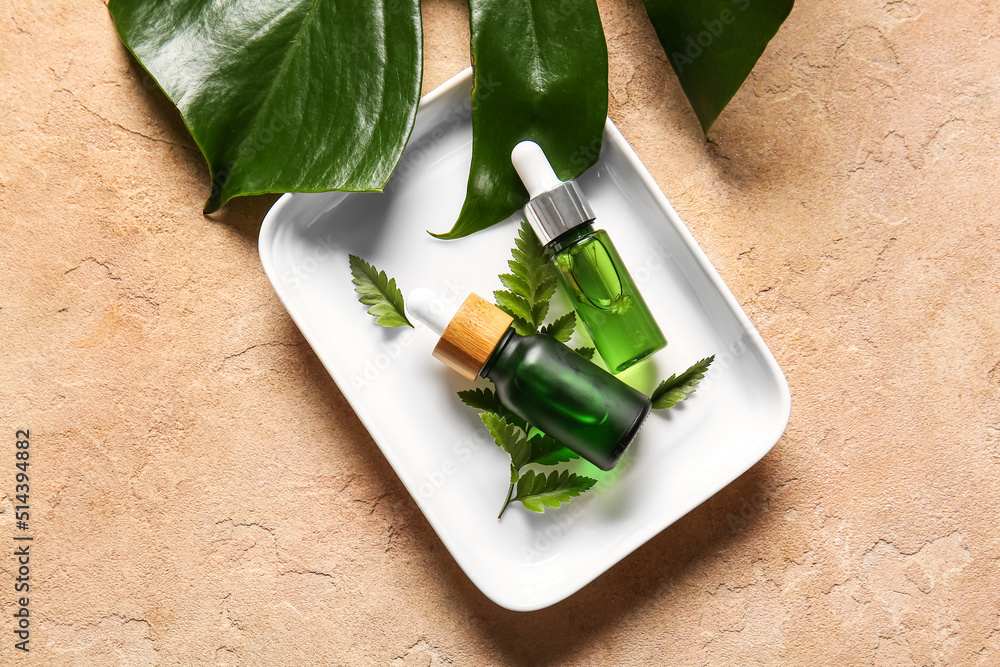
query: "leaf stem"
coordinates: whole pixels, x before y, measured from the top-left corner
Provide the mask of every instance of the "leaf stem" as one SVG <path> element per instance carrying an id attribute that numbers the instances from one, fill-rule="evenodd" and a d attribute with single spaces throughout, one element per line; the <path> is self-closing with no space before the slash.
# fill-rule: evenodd
<path id="1" fill-rule="evenodd" d="M 510 504 L 514 489 L 515 483 L 511 481 L 509 488 L 507 496 L 504 503 L 498 516 L 498 520 L 503 518 L 502 516 L 506 509 Z"/>

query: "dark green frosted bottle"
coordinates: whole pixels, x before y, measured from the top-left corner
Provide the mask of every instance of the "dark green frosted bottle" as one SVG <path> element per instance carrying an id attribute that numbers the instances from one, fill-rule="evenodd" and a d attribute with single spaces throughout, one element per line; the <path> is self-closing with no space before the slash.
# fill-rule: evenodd
<path id="1" fill-rule="evenodd" d="M 521 336 L 509 329 L 480 373 L 494 383 L 498 397 L 508 409 L 604 470 L 613 468 L 636 434 L 650 411 L 651 403 L 649 398 L 581 356 L 565 345 L 546 335 Z"/>
<path id="2" fill-rule="evenodd" d="M 611 470 L 633 440 L 652 407 L 650 399 L 548 335 L 519 336 L 511 327 L 511 317 L 474 293 L 457 309 L 429 290 L 419 287 L 408 296 L 405 307 L 412 317 L 438 333 L 441 337 L 434 349 L 434 356 L 471 381 L 480 375 L 494 382 L 499 400 L 510 411 L 604 470 Z"/>
<path id="3" fill-rule="evenodd" d="M 666 340 L 607 233 L 593 228 L 594 214 L 575 181 L 561 182 L 551 168 L 541 148 L 533 142 L 527 141 L 517 145 L 512 152 L 512 160 L 531 197 L 524 209 L 525 217 L 541 242 L 552 254 L 560 283 L 569 297 L 601 356 L 612 372 L 618 374 L 666 346 Z"/>

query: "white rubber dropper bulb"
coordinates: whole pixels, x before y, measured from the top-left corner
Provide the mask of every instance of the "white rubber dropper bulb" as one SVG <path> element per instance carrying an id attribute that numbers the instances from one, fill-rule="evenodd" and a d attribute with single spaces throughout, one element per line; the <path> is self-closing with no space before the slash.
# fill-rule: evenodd
<path id="1" fill-rule="evenodd" d="M 428 327 L 439 336 L 441 336 L 458 311 L 458 306 L 449 302 L 431 289 L 420 287 L 411 291 L 405 302 L 405 309 L 412 319 Z"/>
<path id="2" fill-rule="evenodd" d="M 531 199 L 563 183 L 554 172 L 541 147 L 533 141 L 524 141 L 517 144 L 513 149 L 511 155 L 511 160 Z"/>

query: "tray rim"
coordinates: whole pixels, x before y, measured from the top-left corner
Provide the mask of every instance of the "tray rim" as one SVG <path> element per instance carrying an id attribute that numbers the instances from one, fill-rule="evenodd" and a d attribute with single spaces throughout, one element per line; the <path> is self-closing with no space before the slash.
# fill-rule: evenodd
<path id="1" fill-rule="evenodd" d="M 737 479 L 762 459 L 777 443 L 787 427 L 791 413 L 791 396 L 788 383 L 773 354 L 730 290 L 633 149 L 609 117 L 604 125 L 604 142 L 613 142 L 678 235 L 687 250 L 743 329 L 744 335 L 751 337 L 763 353 L 760 357 L 768 376 L 774 381 L 779 400 L 776 409 L 773 430 L 759 437 L 766 445 L 752 453 L 736 475 L 720 484 L 714 484 L 683 514 L 650 528 L 645 525 L 631 534 L 631 539 L 623 539 L 606 566 L 572 584 L 547 600 L 525 603 L 503 597 L 488 586 L 457 557 L 442 532 L 440 518 L 426 507 L 420 495 L 398 473 L 400 462 L 391 447 L 387 449 L 380 443 L 384 436 L 377 417 L 370 415 L 342 370 L 326 364 L 321 354 L 317 356 L 340 390 L 407 491 L 461 570 L 485 596 L 497 605 L 512 611 L 533 611 L 551 606 L 568 598 L 601 576 L 641 546 Z M 288 307 L 287 292 L 278 275 L 269 239 L 273 239 L 285 208 L 289 207 L 300 193 L 284 193 L 271 207 L 263 220 L 258 237 L 258 251 L 265 274 L 289 315 L 312 349 L 318 349 L 313 339 Z M 469 66 L 422 97 L 418 106 L 418 114 L 442 98 L 465 86 L 471 90 L 473 71 Z M 341 193 L 333 191 L 321 194 L 346 197 L 356 193 Z M 413 133 L 409 140 L 420 139 Z"/>

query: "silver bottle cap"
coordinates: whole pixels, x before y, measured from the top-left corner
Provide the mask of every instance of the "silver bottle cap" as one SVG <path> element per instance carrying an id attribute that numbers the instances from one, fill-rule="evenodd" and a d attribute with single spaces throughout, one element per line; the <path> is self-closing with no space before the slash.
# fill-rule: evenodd
<path id="1" fill-rule="evenodd" d="M 596 216 L 574 180 L 561 183 L 552 189 L 541 193 L 529 201 L 524 210 L 525 217 L 543 245 L 547 244 L 564 233 L 582 224 L 592 221 Z"/>
<path id="2" fill-rule="evenodd" d="M 540 146 L 529 140 L 515 145 L 511 155 L 512 163 L 529 193 L 531 199 L 524 209 L 525 217 L 544 246 L 564 233 L 595 218 L 594 214 L 575 181 L 562 182 L 558 179 Z"/>

